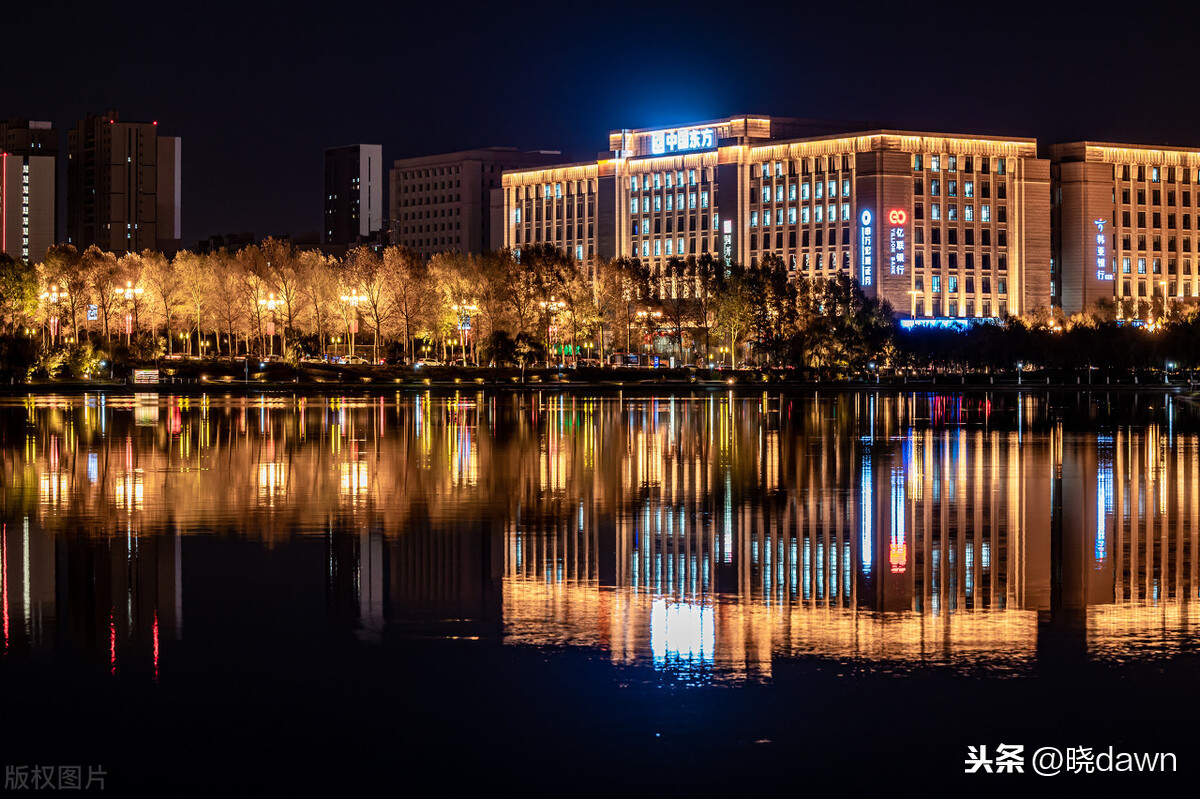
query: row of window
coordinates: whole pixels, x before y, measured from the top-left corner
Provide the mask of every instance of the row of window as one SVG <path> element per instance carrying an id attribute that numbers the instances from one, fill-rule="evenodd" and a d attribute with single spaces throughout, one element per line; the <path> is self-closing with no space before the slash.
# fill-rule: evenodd
<path id="1" fill-rule="evenodd" d="M 679 232 L 683 232 L 685 228 L 694 233 L 697 229 L 697 220 L 696 216 L 689 216 L 685 224 L 685 217 L 647 218 L 633 219 L 631 223 L 631 232 L 633 236 L 656 234 L 663 232 L 672 233 L 676 227 Z M 700 218 L 700 230 L 708 229 L 708 216 L 703 214 Z M 712 230 L 718 230 L 719 214 L 713 214 L 713 221 Z M 677 222 L 677 226 L 672 223 Z"/>
<path id="2" fill-rule="evenodd" d="M 955 299 L 947 302 L 947 316 L 958 318 L 992 318 L 990 301 L 984 300 L 980 307 L 980 313 L 976 315 L 974 301 L 968 300 L 961 305 Z M 924 299 L 920 298 L 915 301 L 914 317 L 941 317 L 942 304 L 940 299 L 934 298 L 928 306 L 928 310 Z M 997 303 L 997 317 L 1004 317 L 1007 313 L 1007 304 L 1004 300 Z M 961 307 L 963 311 L 960 317 L 959 311 Z"/>
<path id="3" fill-rule="evenodd" d="M 1176 205 L 1177 195 L 1182 200 L 1181 205 L 1185 207 L 1191 207 L 1191 190 L 1184 190 L 1178 193 L 1173 189 L 1169 189 L 1166 193 L 1166 205 L 1171 206 Z M 1151 205 L 1162 205 L 1162 189 L 1153 189 L 1150 193 Z M 1130 187 L 1123 187 L 1121 190 L 1122 204 L 1130 204 L 1132 195 Z M 1146 205 L 1147 191 L 1143 188 L 1138 188 L 1136 192 L 1137 204 Z M 1115 188 L 1114 190 L 1114 202 L 1115 200 Z"/>
<path id="4" fill-rule="evenodd" d="M 644 239 L 639 242 L 636 241 L 632 243 L 630 252 L 632 257 L 648 258 L 653 257 L 685 257 L 689 254 L 696 254 L 696 239 L 692 237 L 688 238 L 689 246 L 685 248 L 685 239 L 681 237 L 673 239 Z M 700 254 L 708 253 L 710 244 L 708 237 L 701 237 L 700 244 Z"/>
<path id="5" fill-rule="evenodd" d="M 461 201 L 461 194 L 450 195 L 428 196 L 402 200 L 401 206 L 419 205 L 442 204 Z"/>
<path id="6" fill-rule="evenodd" d="M 1157 183 L 1164 179 L 1168 182 L 1178 182 L 1186 184 L 1193 182 L 1200 183 L 1200 168 L 1194 170 L 1187 167 L 1167 167 L 1125 164 L 1120 166 L 1121 179 L 1144 181 L 1148 179 L 1153 183 Z M 1116 179 L 1119 166 L 1113 165 L 1113 178 Z"/>
<path id="7" fill-rule="evenodd" d="M 401 221 L 447 217 L 448 216 L 461 216 L 461 208 L 443 208 L 412 212 L 404 212 L 401 216 Z"/>
<path id="8" fill-rule="evenodd" d="M 1163 258 L 1151 258 L 1149 264 L 1152 274 L 1163 274 Z M 1133 264 L 1131 257 L 1121 257 L 1121 274 L 1132 274 Z M 1137 274 L 1147 274 L 1148 259 L 1144 257 L 1137 257 Z M 1184 258 L 1182 265 L 1182 275 L 1192 275 L 1192 263 L 1190 258 Z M 1176 259 L 1170 257 L 1167 261 L 1167 274 L 1177 274 L 1177 264 Z"/>
<path id="9" fill-rule="evenodd" d="M 1163 229 L 1161 212 L 1153 211 L 1149 218 L 1151 223 L 1149 227 Z M 1142 228 L 1147 227 L 1147 211 L 1138 211 L 1136 215 L 1137 227 Z M 1132 216 L 1130 211 L 1126 210 L 1121 212 L 1121 223 L 1123 227 L 1131 227 Z M 1176 229 L 1176 223 L 1177 215 L 1173 213 L 1167 213 L 1166 229 Z M 1182 214 L 1182 229 L 1192 229 L 1192 214 Z M 1197 227 L 1200 228 L 1200 213 L 1196 218 Z"/>
<path id="10" fill-rule="evenodd" d="M 685 197 L 684 193 L 664 195 L 644 196 L 640 198 L 632 198 L 630 202 L 630 212 L 634 214 L 641 212 L 642 213 L 670 211 L 685 209 Z M 709 208 L 709 191 L 691 192 L 686 194 L 687 203 L 686 208 L 691 209 L 697 208 L 697 201 L 700 208 Z"/>
<path id="11" fill-rule="evenodd" d="M 567 204 L 564 215 L 562 206 L 555 207 L 547 207 L 546 220 L 578 218 L 590 218 L 593 213 L 593 205 L 588 203 L 586 211 L 586 217 L 583 207 L 572 204 Z M 540 222 L 543 218 L 543 207 L 540 203 L 532 206 L 528 206 L 524 209 L 520 208 L 512 209 L 513 223 L 519 224 L 523 221 L 528 222 L 533 221 Z M 552 210 L 558 210 L 556 214 L 548 213 Z"/>
<path id="12" fill-rule="evenodd" d="M 645 191 L 653 189 L 667 188 L 686 185 L 693 186 L 697 185 L 698 179 L 702 182 L 711 182 L 713 177 L 711 168 L 705 168 L 700 175 L 696 169 L 682 170 L 667 172 L 645 173 L 641 175 L 631 175 L 629 181 L 630 190 L 636 192 L 640 190 Z"/>
<path id="13" fill-rule="evenodd" d="M 960 283 L 959 277 L 954 275 L 946 276 L 945 287 L 948 294 L 958 293 L 961 284 L 964 294 L 975 294 L 975 278 L 971 276 L 965 276 Z M 929 281 L 929 293 L 936 294 L 941 293 L 943 284 L 941 275 L 931 275 Z M 981 294 L 991 294 L 992 290 L 990 276 L 981 276 L 980 281 Z M 914 292 L 925 292 L 925 280 L 923 275 L 915 275 L 914 280 Z M 1007 293 L 1007 283 L 1005 278 L 998 278 L 996 282 L 997 294 L 1003 295 Z"/>
<path id="14" fill-rule="evenodd" d="M 1194 286 L 1192 281 L 1184 281 L 1179 285 L 1174 280 L 1166 283 L 1167 297 L 1192 297 Z M 1137 296 L 1142 297 L 1152 296 L 1157 297 L 1163 296 L 1163 283 L 1150 282 L 1148 291 L 1147 281 L 1137 281 Z M 1122 296 L 1131 297 L 1133 288 L 1131 280 L 1122 280 Z"/>
<path id="15" fill-rule="evenodd" d="M 592 196 L 596 191 L 596 180 L 579 180 L 513 187 L 510 193 L 510 202 L 514 204 L 522 200 L 531 200 L 539 196 L 544 199 L 557 198 L 587 194 Z"/>
<path id="16" fill-rule="evenodd" d="M 461 223 L 451 223 L 428 224 L 424 225 L 403 226 L 402 230 L 404 234 L 413 234 L 452 230 L 457 230 L 461 229 Z"/>
<path id="17" fill-rule="evenodd" d="M 836 179 L 809 184 L 809 182 L 768 185 L 752 187 L 751 196 L 753 202 L 771 203 L 773 198 L 775 202 L 784 202 L 785 194 L 788 201 L 796 201 L 798 195 L 800 200 L 805 201 L 812 199 L 836 198 L 838 194 L 839 183 Z M 841 182 L 841 197 L 848 199 L 851 195 L 851 181 L 844 178 Z M 758 191 L 753 190 L 758 187 Z"/>
<path id="18" fill-rule="evenodd" d="M 429 191 L 440 191 L 450 189 L 460 188 L 461 181 L 459 180 L 430 183 L 425 183 L 412 185 L 404 184 L 401 185 L 401 193 L 413 193 Z M 353 181 L 358 182 L 357 177 Z"/>
<path id="19" fill-rule="evenodd" d="M 945 192 L 947 197 L 957 197 L 959 189 L 959 180 L 945 180 Z M 929 179 L 929 196 L 941 196 L 943 185 L 941 179 Z M 962 181 L 962 196 L 966 198 L 973 198 L 975 194 L 975 181 Z M 914 196 L 924 196 L 924 178 L 914 178 Z M 1002 181 L 996 183 L 996 191 L 997 199 L 1006 199 L 1007 189 L 1007 183 Z M 979 189 L 981 198 L 990 198 L 991 184 L 985 181 L 980 183 Z"/>
<path id="20" fill-rule="evenodd" d="M 939 202 L 930 202 L 929 207 L 929 217 L 931 221 L 960 221 L 959 205 L 955 203 L 945 203 L 943 216 L 943 205 Z M 968 203 L 962 205 L 962 214 L 961 221 L 970 222 L 978 221 L 984 223 L 993 222 L 992 204 L 980 204 L 977 221 L 975 205 Z M 916 221 L 925 219 L 925 204 L 921 202 L 915 202 L 913 208 L 913 217 Z M 996 205 L 995 221 L 1002 223 L 1007 222 L 1007 205 Z"/>
<path id="21" fill-rule="evenodd" d="M 849 155 L 844 154 L 782 161 L 759 162 L 759 174 L 761 178 L 780 177 L 788 176 L 805 175 L 815 173 L 843 171 L 850 171 L 853 167 L 853 162 Z"/>
<path id="22" fill-rule="evenodd" d="M 544 240 L 548 242 L 564 241 L 564 230 L 560 227 L 556 227 L 553 234 L 549 228 L 534 227 L 536 228 L 516 228 L 513 234 L 515 244 L 526 243 L 535 241 L 540 242 Z M 565 239 L 585 239 L 583 224 L 575 226 L 567 226 Z M 590 240 L 595 236 L 593 227 L 590 223 L 587 227 L 587 234 L 586 239 Z"/>
<path id="23" fill-rule="evenodd" d="M 1151 247 L 1147 248 L 1147 236 L 1140 233 L 1137 237 L 1137 250 L 1142 251 L 1152 250 L 1157 251 L 1163 251 L 1161 235 L 1155 234 L 1150 237 Z M 1180 252 L 1179 241 L 1175 236 L 1169 236 L 1167 240 L 1167 252 Z M 1134 249 L 1130 246 L 1132 242 L 1130 234 L 1121 234 L 1121 250 L 1128 251 Z M 1183 236 L 1182 241 L 1182 252 L 1192 252 L 1192 240 L 1190 236 Z M 1113 242 L 1113 247 L 1116 248 L 1116 236 L 1114 233 Z"/>
<path id="24" fill-rule="evenodd" d="M 939 251 L 929 252 L 929 264 L 932 269 L 941 269 L 943 265 L 943 257 L 944 253 L 946 267 L 950 270 L 957 270 L 960 264 L 959 253 L 953 252 L 943 253 Z M 990 271 L 992 267 L 992 254 L 988 252 L 979 253 L 979 266 L 984 271 Z M 962 267 L 967 270 L 973 270 L 976 266 L 975 252 L 968 252 L 963 254 Z M 917 270 L 924 269 L 926 264 L 925 252 L 916 252 L 914 256 L 914 265 Z M 996 259 L 997 271 L 1007 271 L 1007 253 L 998 253 Z"/>
<path id="25" fill-rule="evenodd" d="M 944 164 L 946 172 L 954 173 L 960 171 L 968 174 L 976 172 L 985 174 L 993 172 L 997 175 L 1005 175 L 1007 170 L 1006 159 L 1002 157 L 984 157 L 932 154 L 924 154 L 918 153 L 913 155 L 912 164 L 913 171 L 921 171 L 927 167 L 930 172 L 940 172 Z"/>

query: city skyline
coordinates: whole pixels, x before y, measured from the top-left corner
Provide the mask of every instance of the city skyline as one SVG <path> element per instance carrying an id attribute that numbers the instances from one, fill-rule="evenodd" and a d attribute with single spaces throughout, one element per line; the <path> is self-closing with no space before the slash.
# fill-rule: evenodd
<path id="1" fill-rule="evenodd" d="M 712 5 L 695 6 L 689 13 L 651 9 L 642 27 L 631 33 L 618 18 L 600 24 L 544 3 L 500 9 L 425 8 L 416 10 L 365 9 L 352 19 L 333 19 L 315 4 L 298 6 L 287 20 L 259 8 L 239 6 L 236 23 L 213 26 L 180 13 L 132 13 L 103 20 L 77 16 L 63 24 L 32 8 L 14 9 L 17 29 L 54 29 L 63 52 L 90 53 L 106 42 L 108 55 L 49 59 L 5 89 L 0 116 L 50 120 L 62 132 L 84 115 L 116 108 L 127 119 L 160 120 L 166 131 L 189 141 L 183 168 L 183 243 L 249 228 L 258 236 L 318 232 L 320 227 L 323 149 L 364 141 L 382 141 L 386 161 L 483 146 L 552 149 L 586 159 L 604 148 L 605 130 L 664 125 L 743 112 L 809 117 L 871 119 L 902 128 L 1036 137 L 1040 145 L 1082 139 L 1200 147 L 1198 112 L 1175 99 L 1172 78 L 1186 67 L 1184 51 L 1167 48 L 1152 59 L 1114 58 L 1100 43 L 1110 36 L 1113 23 L 1100 15 L 1077 17 L 1066 12 L 1009 5 L 1002 16 L 991 9 L 886 9 L 779 9 L 745 20 Z M 380 30 L 412 30 L 400 45 L 383 38 L 350 46 L 373 79 L 355 81 L 312 54 L 340 52 L 331 42 L 358 41 L 364 15 Z M 821 33 L 802 39 L 800 58 L 761 27 L 769 17 L 772 29 L 806 29 Z M 710 55 L 680 60 L 670 56 L 670 40 L 711 42 Z M 1140 17 L 1151 30 L 1186 22 L 1150 9 Z M 15 44 L 16 61 L 35 62 L 28 36 Z M 984 56 L 951 68 L 954 52 L 980 49 Z M 609 68 L 597 71 L 581 53 L 603 53 Z"/>

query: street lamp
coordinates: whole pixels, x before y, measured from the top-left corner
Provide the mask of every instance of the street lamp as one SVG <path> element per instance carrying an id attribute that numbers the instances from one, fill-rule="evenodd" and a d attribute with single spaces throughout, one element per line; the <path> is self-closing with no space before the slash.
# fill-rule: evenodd
<path id="1" fill-rule="evenodd" d="M 271 312 L 271 319 L 268 323 L 268 328 L 267 333 L 270 340 L 270 349 L 269 354 L 273 355 L 273 343 L 275 332 L 275 310 L 278 303 L 273 293 L 269 293 L 268 298 L 258 300 L 259 305 L 264 306 L 267 310 Z"/>
<path id="2" fill-rule="evenodd" d="M 458 327 L 460 339 L 460 346 L 463 351 L 463 360 L 465 365 L 467 355 L 466 350 L 467 341 L 472 329 L 471 320 L 473 313 L 478 310 L 478 306 L 474 302 L 467 304 L 453 304 L 452 309 L 458 314 Z"/>
<path id="3" fill-rule="evenodd" d="M 58 308 L 58 303 L 61 298 L 65 298 L 67 294 L 67 287 L 63 284 L 61 294 L 57 285 L 51 285 L 50 289 L 41 294 L 42 301 L 47 304 L 47 325 L 50 331 L 51 345 L 54 344 L 57 338 L 59 325 Z"/>
<path id="4" fill-rule="evenodd" d="M 661 318 L 662 314 L 661 310 L 650 311 L 644 310 L 638 310 L 636 315 L 642 325 L 646 325 L 649 320 L 653 319 L 657 329 L 657 321 Z M 647 354 L 647 361 L 649 358 L 649 354 L 652 348 L 652 344 L 646 344 Z"/>
<path id="5" fill-rule="evenodd" d="M 118 287 L 114 292 L 118 299 L 123 297 L 127 304 L 126 323 L 127 347 L 131 342 L 131 336 L 132 330 L 136 325 L 136 313 L 137 307 L 135 301 L 143 292 L 141 285 L 134 287 L 131 281 L 127 281 L 125 288 Z M 132 310 L 127 307 L 134 302 Z"/>
<path id="6" fill-rule="evenodd" d="M 551 294 L 550 301 L 539 301 L 539 306 L 545 311 L 549 312 L 548 339 L 548 352 L 553 350 L 553 343 L 557 336 L 557 328 L 556 321 L 557 315 L 567 304 L 563 301 L 555 301 L 554 296 Z"/>
<path id="7" fill-rule="evenodd" d="M 357 331 L 358 322 L 357 315 L 357 309 L 360 302 L 366 299 L 366 296 L 358 293 L 356 288 L 352 288 L 350 294 L 341 295 L 341 300 L 352 308 L 352 316 L 347 325 L 349 333 L 349 345 L 348 360 L 353 358 L 355 353 L 355 335 Z"/>

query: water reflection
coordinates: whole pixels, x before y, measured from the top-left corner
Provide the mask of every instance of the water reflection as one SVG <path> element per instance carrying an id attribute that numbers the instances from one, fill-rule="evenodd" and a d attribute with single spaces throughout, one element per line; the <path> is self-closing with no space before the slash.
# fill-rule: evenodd
<path id="1" fill-rule="evenodd" d="M 1186 648 L 1196 631 L 1188 603 L 1197 597 L 1198 466 L 1195 414 L 1169 397 L 879 394 L 650 397 L 583 397 L 546 393 L 341 397 L 38 396 L 0 408 L 5 522 L 0 537 L 0 604 L 5 655 L 37 650 L 86 652 L 109 667 L 155 676 L 183 628 L 184 584 L 220 585 L 220 575 L 186 558 L 189 539 L 254 541 L 266 551 L 318 539 L 325 551 L 325 619 L 305 619 L 366 641 L 405 635 L 501 640 L 516 645 L 587 647 L 619 664 L 645 663 L 686 680 L 769 678 L 779 658 L 817 656 L 883 669 L 933 664 L 1021 671 L 1063 647 L 1080 657 L 1120 660 L 1165 655 Z"/>

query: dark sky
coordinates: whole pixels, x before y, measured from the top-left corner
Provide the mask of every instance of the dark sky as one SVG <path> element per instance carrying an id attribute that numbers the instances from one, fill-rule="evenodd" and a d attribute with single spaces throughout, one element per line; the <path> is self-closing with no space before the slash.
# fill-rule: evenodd
<path id="1" fill-rule="evenodd" d="M 382 143 L 386 160 L 493 144 L 560 151 L 584 159 L 605 148 L 609 129 L 685 122 L 739 113 L 873 120 L 908 129 L 1037 137 L 1041 143 L 1082 138 L 1200 146 L 1196 12 L 1141 1 L 1115 13 L 1106 4 L 966 3 L 648 2 L 638 5 L 530 2 L 254 3 L 138 3 L 115 0 L 79 12 L 51 3 L 20 2 L 4 8 L 5 47 L 0 56 L 0 115 L 47 119 L 64 131 L 85 113 L 115 109 L 129 121 L 158 120 L 161 133 L 183 137 L 183 241 L 188 247 L 209 234 L 249 230 L 257 235 L 314 231 L 320 226 L 323 148 L 357 142 Z"/>

